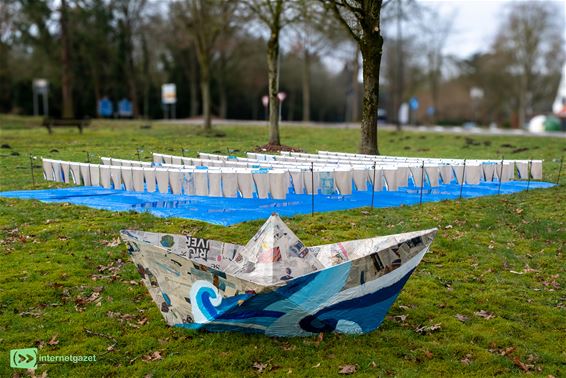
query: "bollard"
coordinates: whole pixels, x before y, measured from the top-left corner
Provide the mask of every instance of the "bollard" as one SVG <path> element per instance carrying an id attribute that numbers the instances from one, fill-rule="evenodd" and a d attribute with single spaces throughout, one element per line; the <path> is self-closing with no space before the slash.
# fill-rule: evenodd
<path id="1" fill-rule="evenodd" d="M 420 199 L 420 205 L 422 208 L 422 204 L 424 185 L 424 167 L 425 163 L 423 159 L 421 171 L 421 180 Z M 464 164 L 464 174 L 465 172 L 465 162 Z M 462 194 L 460 192 L 460 199 Z"/>
<path id="2" fill-rule="evenodd" d="M 556 184 L 558 185 L 560 181 L 560 178 L 563 165 L 563 156 L 561 156 L 559 170 L 557 179 Z"/>
<path id="3" fill-rule="evenodd" d="M 371 209 L 373 212 L 374 206 L 374 199 L 376 184 L 376 162 L 374 162 L 373 167 L 373 175 L 372 188 L 371 205 Z"/>
<path id="4" fill-rule="evenodd" d="M 314 185 L 314 162 L 311 162 L 311 204 L 311 216 L 314 216 L 314 194 L 315 190 Z"/>
<path id="5" fill-rule="evenodd" d="M 36 158 L 30 153 L 29 155 L 30 163 L 31 173 L 32 181 L 32 185 L 35 187 L 34 167 L 34 162 L 32 161 Z"/>
<path id="6" fill-rule="evenodd" d="M 500 173 L 499 175 L 498 192 L 498 196 L 500 193 L 502 180 L 502 176 L 504 160 L 504 156 L 502 156 L 501 165 Z"/>
<path id="7" fill-rule="evenodd" d="M 527 171 L 528 175 L 528 179 L 526 191 L 528 192 L 529 191 L 531 176 L 532 160 L 529 160 L 528 163 Z"/>
<path id="8" fill-rule="evenodd" d="M 459 198 L 460 200 L 462 199 L 463 187 L 465 179 L 466 167 L 466 159 L 464 159 L 464 163 L 462 176 L 461 181 L 460 190 L 460 194 Z"/>

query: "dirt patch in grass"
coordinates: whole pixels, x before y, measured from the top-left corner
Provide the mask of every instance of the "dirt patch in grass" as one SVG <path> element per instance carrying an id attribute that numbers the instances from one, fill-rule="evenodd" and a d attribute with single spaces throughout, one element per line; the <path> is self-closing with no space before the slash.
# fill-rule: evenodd
<path id="1" fill-rule="evenodd" d="M 297 147 L 293 147 L 285 145 L 282 145 L 270 144 L 269 143 L 262 146 L 258 146 L 252 151 L 255 152 L 279 152 L 283 151 L 296 152 L 303 152 L 303 149 Z"/>

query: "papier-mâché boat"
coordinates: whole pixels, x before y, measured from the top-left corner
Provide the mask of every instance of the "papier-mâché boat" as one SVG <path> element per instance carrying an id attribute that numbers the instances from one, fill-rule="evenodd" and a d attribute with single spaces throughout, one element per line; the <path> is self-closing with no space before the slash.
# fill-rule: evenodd
<path id="1" fill-rule="evenodd" d="M 275 213 L 266 222 L 249 242 L 244 246 L 189 236 L 126 230 L 120 234 L 128 246 L 128 250 L 154 300 L 169 325 L 212 331 L 235 331 L 261 333 L 272 336 L 306 336 L 322 332 L 363 333 L 377 329 L 406 282 L 429 248 L 436 233 L 433 229 L 311 247 L 306 247 Z"/>

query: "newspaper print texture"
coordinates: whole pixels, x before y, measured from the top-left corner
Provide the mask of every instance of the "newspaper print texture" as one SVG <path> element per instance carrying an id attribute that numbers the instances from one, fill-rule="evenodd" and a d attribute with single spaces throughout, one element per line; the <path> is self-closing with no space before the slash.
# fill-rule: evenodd
<path id="1" fill-rule="evenodd" d="M 379 326 L 407 280 L 429 248 L 436 233 L 434 229 L 311 247 L 306 247 L 277 215 L 272 215 L 246 246 L 188 236 L 123 230 L 120 234 L 128 246 L 128 250 L 151 295 L 169 325 L 211 331 L 234 331 L 262 333 L 272 336 L 305 336 L 323 332 L 361 333 L 370 332 Z"/>

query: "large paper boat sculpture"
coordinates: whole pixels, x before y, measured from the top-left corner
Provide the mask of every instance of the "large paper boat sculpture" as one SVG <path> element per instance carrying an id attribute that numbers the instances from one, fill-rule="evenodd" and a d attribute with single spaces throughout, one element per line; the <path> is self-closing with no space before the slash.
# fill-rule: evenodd
<path id="1" fill-rule="evenodd" d="M 212 331 L 235 331 L 259 333 L 274 336 L 306 336 L 322 332 L 363 333 L 377 329 L 406 282 L 429 248 L 436 233 L 433 229 L 311 247 L 306 247 L 275 213 L 267 221 L 250 241 L 244 246 L 188 236 L 124 230 L 121 235 L 147 287 L 169 325 Z"/>

